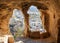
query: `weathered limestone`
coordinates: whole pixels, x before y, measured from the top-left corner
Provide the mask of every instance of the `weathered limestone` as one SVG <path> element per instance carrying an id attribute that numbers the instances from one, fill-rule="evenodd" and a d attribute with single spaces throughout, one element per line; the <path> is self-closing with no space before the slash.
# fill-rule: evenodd
<path id="1" fill-rule="evenodd" d="M 50 0 L 49 1 L 47 0 L 40 0 L 35 2 L 34 0 L 33 2 L 26 0 L 27 1 L 22 0 L 24 1 L 14 1 L 14 0 L 9 2 L 8 0 L 6 1 L 0 1 L 1 2 L 0 5 L 0 35 L 7 35 L 5 34 L 11 35 L 9 28 L 9 21 L 12 15 L 13 11 L 14 8 L 21 9 L 22 10 L 25 17 L 25 23 L 27 24 L 25 28 L 25 36 L 28 36 L 29 35 L 28 32 L 29 29 L 28 28 L 29 24 L 28 23 L 29 18 L 28 20 L 29 16 L 27 13 L 28 8 L 32 5 L 34 5 L 38 7 L 38 9 L 43 9 L 41 10 L 47 11 L 46 12 L 49 16 L 49 25 L 48 30 L 50 33 L 52 38 L 53 36 L 56 41 L 57 39 L 57 35 L 58 31 L 57 26 L 57 21 L 60 17 L 59 14 L 60 16 L 59 7 L 59 3 L 57 3 L 57 2 L 53 0 L 54 1 Z M 14 43 L 14 38 L 12 37 L 9 38 L 9 43 Z M 43 15 L 46 15 L 44 12 Z M 55 2 L 56 2 L 56 3 L 55 4 Z M 43 4 L 42 5 L 42 3 L 43 3 Z M 58 4 L 58 5 L 57 6 L 57 4 Z M 47 6 L 47 7 L 46 8 L 46 6 Z M 47 9 L 48 10 L 46 10 L 46 9 Z M 54 17 L 54 15 L 55 15 L 55 16 Z M 47 19 L 47 21 L 48 21 L 48 20 Z M 47 25 L 48 25 L 48 24 L 47 23 Z M 28 25 L 28 26 L 27 27 L 27 25 Z"/>

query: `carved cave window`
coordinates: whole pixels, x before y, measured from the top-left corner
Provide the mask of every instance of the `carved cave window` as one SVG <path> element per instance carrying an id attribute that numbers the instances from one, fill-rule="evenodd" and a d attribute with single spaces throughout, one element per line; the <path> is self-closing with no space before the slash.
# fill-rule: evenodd
<path id="1" fill-rule="evenodd" d="M 24 36 L 24 31 L 25 25 L 24 20 L 24 16 L 21 10 L 15 9 L 13 10 L 13 14 L 11 18 L 10 19 L 9 24 L 10 30 L 16 41 L 16 38 Z"/>
<path id="2" fill-rule="evenodd" d="M 37 7 L 33 5 L 31 5 L 28 10 L 27 12 L 29 15 L 29 30 L 33 31 L 31 32 L 36 31 L 40 31 L 40 33 L 43 33 L 47 31 L 45 30 L 44 27 L 42 23 L 41 16 L 41 11 L 39 11 Z"/>

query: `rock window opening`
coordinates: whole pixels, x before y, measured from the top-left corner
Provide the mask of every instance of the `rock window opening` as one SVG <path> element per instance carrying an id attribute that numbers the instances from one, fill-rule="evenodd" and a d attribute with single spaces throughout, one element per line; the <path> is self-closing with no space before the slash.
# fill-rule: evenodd
<path id="1" fill-rule="evenodd" d="M 9 23 L 10 31 L 14 37 L 16 41 L 18 38 L 25 36 L 24 35 L 24 26 L 25 28 L 24 20 L 24 16 L 21 10 L 15 9 L 13 11 L 12 17 L 10 19 Z"/>
<path id="2" fill-rule="evenodd" d="M 33 5 L 31 5 L 28 10 L 27 13 L 28 15 L 29 13 L 29 30 L 32 32 L 37 31 L 41 32 L 39 33 L 41 34 L 47 31 L 45 30 L 41 19 L 41 11 L 39 11 L 37 7 Z"/>

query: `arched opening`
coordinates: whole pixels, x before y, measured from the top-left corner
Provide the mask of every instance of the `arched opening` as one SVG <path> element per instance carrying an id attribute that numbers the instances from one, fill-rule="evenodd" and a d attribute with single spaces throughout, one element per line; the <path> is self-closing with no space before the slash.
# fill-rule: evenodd
<path id="1" fill-rule="evenodd" d="M 9 25 L 10 31 L 14 37 L 14 39 L 19 41 L 21 37 L 24 37 L 25 23 L 24 22 L 24 16 L 21 10 L 15 9 L 13 11 L 12 17 L 10 18 Z"/>
<path id="2" fill-rule="evenodd" d="M 47 32 L 45 28 L 43 27 L 45 27 L 42 21 L 41 16 L 42 15 L 40 10 L 39 12 L 39 10 L 36 6 L 32 5 L 31 5 L 28 10 L 27 13 L 28 15 L 29 13 L 29 27 L 30 35 L 28 36 L 31 36 L 31 34 L 33 38 L 34 37 L 40 38 L 41 34 L 46 33 Z M 46 18 L 45 20 L 47 19 L 45 15 L 45 19 Z M 45 23 L 46 23 L 47 22 L 45 22 Z M 35 35 L 33 35 L 33 34 L 34 34 Z"/>
<path id="3" fill-rule="evenodd" d="M 29 28 L 32 32 L 35 31 L 40 31 L 40 35 L 42 32 L 46 32 L 46 31 L 43 26 L 41 18 L 41 13 L 37 8 L 37 7 L 32 5 L 29 9 L 27 13 L 29 14 L 29 24 L 30 28 Z"/>

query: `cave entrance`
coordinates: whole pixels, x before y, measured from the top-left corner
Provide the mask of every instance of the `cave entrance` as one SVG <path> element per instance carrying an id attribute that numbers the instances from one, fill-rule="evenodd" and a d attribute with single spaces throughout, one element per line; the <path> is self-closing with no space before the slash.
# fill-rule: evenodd
<path id="1" fill-rule="evenodd" d="M 33 5 L 31 5 L 27 11 L 27 13 L 29 16 L 29 37 L 34 38 L 45 38 L 50 36 L 49 31 L 49 16 L 46 11 L 45 13 L 43 10 L 43 13 L 40 9 L 39 10 L 37 6 Z M 43 15 L 42 16 L 42 14 L 43 14 Z"/>
<path id="2" fill-rule="evenodd" d="M 25 31 L 24 27 L 25 29 L 24 17 L 24 16 L 21 10 L 17 9 L 14 9 L 13 12 L 12 17 L 10 19 L 9 23 L 10 31 L 14 37 L 14 39 L 19 41 L 21 37 L 24 37 L 24 29 Z"/>

